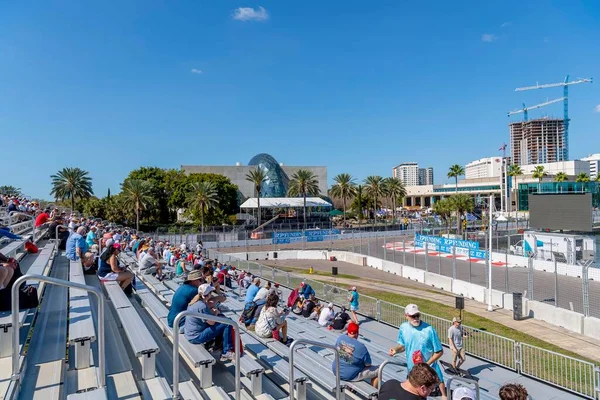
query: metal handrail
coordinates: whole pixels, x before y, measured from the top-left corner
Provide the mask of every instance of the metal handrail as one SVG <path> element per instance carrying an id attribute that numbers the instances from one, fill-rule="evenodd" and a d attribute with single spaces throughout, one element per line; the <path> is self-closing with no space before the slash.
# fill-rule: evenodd
<path id="1" fill-rule="evenodd" d="M 478 381 L 462 377 L 454 376 L 448 380 L 446 385 L 448 392 L 451 390 L 451 383 L 454 381 L 460 381 L 475 386 L 476 395 L 476 399 L 474 400 L 479 400 L 480 398 L 480 390 L 479 386 Z"/>
<path id="2" fill-rule="evenodd" d="M 340 366 L 340 356 L 337 350 L 336 346 L 318 342 L 305 339 L 297 339 L 293 341 L 290 347 L 289 354 L 289 378 L 288 382 L 289 386 L 289 399 L 294 400 L 294 351 L 296 346 L 300 344 L 304 344 L 322 348 L 330 349 L 334 351 L 335 359 L 336 370 L 335 374 L 336 382 L 336 400 L 340 400 L 341 398 Z"/>
<path id="3" fill-rule="evenodd" d="M 407 365 L 404 361 L 404 363 L 398 361 L 392 360 L 385 360 L 378 368 L 378 384 L 377 388 L 379 392 L 382 384 L 382 380 L 383 370 L 385 366 L 390 364 L 405 367 L 407 367 Z"/>
<path id="4" fill-rule="evenodd" d="M 12 225 L 13 220 L 12 219 L 13 215 L 22 215 L 27 217 L 31 219 L 32 223 L 32 239 L 35 243 L 35 221 L 36 217 L 22 212 L 16 211 L 11 211 L 9 214 L 9 223 Z"/>
<path id="5" fill-rule="evenodd" d="M 173 399 L 176 400 L 182 399 L 179 393 L 179 328 L 180 322 L 183 317 L 189 317 L 198 318 L 203 320 L 212 321 L 232 326 L 234 331 L 235 366 L 235 400 L 240 400 L 241 391 L 240 362 L 240 334 L 239 325 L 233 320 L 223 317 L 215 316 L 207 314 L 194 312 L 187 310 L 178 313 L 173 323 L 173 328 L 171 333 L 173 338 Z"/>
<path id="6" fill-rule="evenodd" d="M 106 384 L 105 356 L 104 295 L 101 290 L 95 287 L 45 276 L 32 274 L 28 274 L 22 276 L 15 281 L 11 290 L 11 303 L 12 340 L 13 344 L 12 359 L 12 371 L 11 380 L 18 382 L 21 378 L 19 370 L 19 331 L 20 333 L 18 320 L 19 310 L 19 299 L 18 295 L 21 284 L 27 281 L 37 281 L 60 286 L 82 290 L 96 295 L 98 304 L 98 328 L 99 332 L 98 337 L 98 381 L 100 388 L 105 388 Z"/>
<path id="7" fill-rule="evenodd" d="M 57 225 L 55 229 L 55 240 L 59 241 L 58 240 L 58 231 L 60 227 L 65 228 L 69 229 L 68 228 L 68 226 L 64 225 Z"/>

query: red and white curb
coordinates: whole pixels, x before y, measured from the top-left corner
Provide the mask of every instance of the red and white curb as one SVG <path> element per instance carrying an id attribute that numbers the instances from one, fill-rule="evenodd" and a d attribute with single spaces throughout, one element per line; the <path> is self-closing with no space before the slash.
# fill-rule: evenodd
<path id="1" fill-rule="evenodd" d="M 395 242 L 393 243 L 388 243 L 383 246 L 381 246 L 389 250 L 397 251 L 401 252 L 405 250 L 408 253 L 425 254 L 425 249 L 421 248 L 417 248 L 413 246 L 414 242 L 406 242 L 406 246 L 404 246 L 404 242 Z M 437 256 L 450 259 L 454 257 L 458 260 L 469 261 L 473 263 L 486 264 L 486 260 L 478 258 L 469 258 L 468 256 L 460 254 L 455 255 L 446 253 L 442 253 L 435 251 L 428 251 L 428 256 Z M 502 267 L 508 265 L 504 262 L 500 261 L 492 261 L 492 266 Z"/>

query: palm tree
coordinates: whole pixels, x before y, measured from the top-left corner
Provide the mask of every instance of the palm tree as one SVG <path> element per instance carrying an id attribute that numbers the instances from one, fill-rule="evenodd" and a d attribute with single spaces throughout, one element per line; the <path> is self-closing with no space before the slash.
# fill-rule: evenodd
<path id="1" fill-rule="evenodd" d="M 142 209 L 146 209 L 148 205 L 152 202 L 152 186 L 148 181 L 137 179 L 126 179 L 122 185 L 122 190 L 125 206 L 134 209 L 136 216 L 136 230 L 139 231 L 139 227 L 140 213 Z"/>
<path id="2" fill-rule="evenodd" d="M 396 205 L 398 200 L 400 200 L 406 196 L 406 189 L 403 182 L 399 179 L 395 177 L 389 177 L 384 179 L 383 183 L 384 187 L 384 191 L 387 196 L 391 197 L 392 201 L 392 211 L 393 221 L 395 222 Z"/>
<path id="3" fill-rule="evenodd" d="M 453 211 L 454 211 L 454 207 L 449 198 L 445 198 L 435 202 L 433 205 L 433 209 L 434 213 L 438 215 L 444 222 L 446 227 L 446 232 L 449 233 L 449 221 Z"/>
<path id="4" fill-rule="evenodd" d="M 568 177 L 566 173 L 562 172 L 558 172 L 555 176 L 554 181 L 557 182 L 564 182 L 568 180 Z"/>
<path id="5" fill-rule="evenodd" d="M 452 207 L 452 209 L 456 211 L 457 215 L 457 234 L 461 234 L 461 218 L 465 212 L 469 212 L 473 211 L 474 206 L 473 199 L 470 195 L 462 194 L 456 194 L 448 198 Z"/>
<path id="6" fill-rule="evenodd" d="M 589 176 L 584 172 L 581 172 L 581 173 L 577 175 L 576 180 L 577 183 L 582 183 L 589 182 L 590 180 Z"/>
<path id="7" fill-rule="evenodd" d="M 55 199 L 59 199 L 63 202 L 66 198 L 71 200 L 71 210 L 74 211 L 76 198 L 87 198 L 93 195 L 92 182 L 88 172 L 79 168 L 67 167 L 59 171 L 55 174 L 50 176 L 52 180 L 52 188 L 51 193 Z"/>
<path id="8" fill-rule="evenodd" d="M 543 166 L 539 165 L 534 168 L 532 176 L 534 179 L 538 179 L 538 192 L 541 192 L 541 183 L 543 179 L 547 174 L 545 171 Z"/>
<path id="9" fill-rule="evenodd" d="M 335 184 L 331 188 L 330 192 L 332 196 L 342 199 L 343 205 L 343 218 L 344 228 L 346 225 L 346 201 L 356 195 L 357 191 L 356 185 L 353 178 L 350 174 L 346 173 L 340 173 L 334 177 Z"/>
<path id="10" fill-rule="evenodd" d="M 5 186 L 0 186 L 0 194 L 11 196 L 21 196 L 22 193 L 20 188 L 17 188 L 13 186 L 9 186 L 3 185 Z"/>
<path id="11" fill-rule="evenodd" d="M 208 211 L 219 203 L 216 186 L 213 182 L 205 181 L 191 183 L 191 191 L 188 195 L 187 202 L 188 207 L 195 212 L 200 214 L 201 222 L 201 230 L 204 234 L 204 216 Z"/>
<path id="12" fill-rule="evenodd" d="M 381 176 L 378 175 L 374 176 L 369 176 L 364 180 L 366 194 L 373 199 L 373 207 L 375 224 L 377 224 L 377 215 L 378 199 L 385 196 L 384 184 L 384 180 Z"/>
<path id="13" fill-rule="evenodd" d="M 516 195 L 517 211 L 519 210 L 519 194 L 517 180 L 518 177 L 523 175 L 523 171 L 521 167 L 517 164 L 513 164 L 508 167 L 508 173 L 507 171 L 508 176 L 510 176 L 514 178 L 515 187 L 516 191 Z"/>
<path id="14" fill-rule="evenodd" d="M 447 175 L 448 178 L 454 178 L 455 180 L 455 191 L 457 194 L 458 188 L 458 177 L 464 175 L 465 173 L 464 167 L 460 165 L 456 164 L 451 166 Z"/>
<path id="15" fill-rule="evenodd" d="M 258 218 L 257 227 L 260 227 L 261 223 L 261 213 L 260 200 L 261 196 L 262 186 L 267 176 L 264 170 L 257 166 L 255 170 L 250 171 L 246 176 L 246 180 L 250 182 L 254 185 L 254 189 L 257 196 Z"/>
<path id="16" fill-rule="evenodd" d="M 319 182 L 315 174 L 308 170 L 301 169 L 293 174 L 289 183 L 288 192 L 288 196 L 293 197 L 303 196 L 303 217 L 304 229 L 306 229 L 306 196 L 318 196 L 320 193 Z"/>

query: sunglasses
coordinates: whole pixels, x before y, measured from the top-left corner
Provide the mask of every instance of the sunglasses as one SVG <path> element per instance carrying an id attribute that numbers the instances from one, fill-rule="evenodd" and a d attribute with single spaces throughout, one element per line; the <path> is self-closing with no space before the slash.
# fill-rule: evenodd
<path id="1" fill-rule="evenodd" d="M 420 319 L 421 315 L 420 313 L 416 313 L 418 314 L 410 315 L 409 314 L 409 318 L 414 319 Z"/>

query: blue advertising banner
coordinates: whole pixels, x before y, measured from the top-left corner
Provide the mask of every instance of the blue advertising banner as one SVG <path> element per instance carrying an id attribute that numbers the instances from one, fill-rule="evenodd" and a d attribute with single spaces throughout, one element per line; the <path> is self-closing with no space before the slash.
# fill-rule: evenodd
<path id="1" fill-rule="evenodd" d="M 304 232 L 304 236 L 306 237 L 306 242 L 322 242 L 326 240 L 335 240 L 339 239 L 340 229 L 321 229 L 319 230 L 308 230 Z M 283 244 L 300 243 L 303 241 L 303 231 L 297 231 L 295 232 L 275 232 L 272 241 L 273 244 Z"/>
<path id="2" fill-rule="evenodd" d="M 456 248 L 456 254 L 476 258 L 485 259 L 487 254 L 486 250 L 480 250 L 478 242 L 466 240 L 447 238 L 417 234 L 415 236 L 414 246 L 420 248 L 424 248 L 426 243 L 429 250 L 451 254 L 453 251 L 453 247 Z"/>

